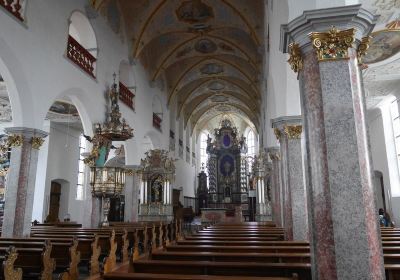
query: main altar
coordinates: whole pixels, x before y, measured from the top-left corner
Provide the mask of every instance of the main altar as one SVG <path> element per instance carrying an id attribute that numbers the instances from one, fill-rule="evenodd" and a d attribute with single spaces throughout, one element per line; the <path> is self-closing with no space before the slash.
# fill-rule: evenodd
<path id="1" fill-rule="evenodd" d="M 246 211 L 248 202 L 248 179 L 247 175 L 248 171 L 248 165 L 245 157 L 247 150 L 244 137 L 239 137 L 237 129 L 229 119 L 223 119 L 219 128 L 215 129 L 213 142 L 209 136 L 207 143 L 207 152 L 209 156 L 208 160 L 209 194 L 208 207 L 215 208 L 228 208 L 232 210 L 237 206 L 242 206 Z"/>

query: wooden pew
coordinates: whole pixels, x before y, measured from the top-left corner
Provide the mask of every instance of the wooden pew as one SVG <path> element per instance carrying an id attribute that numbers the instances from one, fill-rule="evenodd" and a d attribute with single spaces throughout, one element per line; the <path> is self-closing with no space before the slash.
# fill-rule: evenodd
<path id="1" fill-rule="evenodd" d="M 143 280 L 153 279 L 166 280 L 242 280 L 245 279 L 241 276 L 224 276 L 202 275 L 189 275 L 167 274 L 163 274 L 141 273 L 121 273 L 115 272 L 108 274 L 104 275 L 104 279 L 109 280 L 124 280 L 128 279 Z M 291 277 L 246 277 L 245 280 L 298 280 L 299 278 L 295 275 Z"/>
<path id="2" fill-rule="evenodd" d="M 130 268 L 130 272 L 141 273 L 175 274 L 217 275 L 232 276 L 241 276 L 246 277 L 250 276 L 267 277 L 289 277 L 296 273 L 297 273 L 300 279 L 311 280 L 311 268 L 309 263 L 266 263 L 244 262 L 221 262 L 199 261 L 184 261 L 150 260 L 139 260 L 132 263 Z"/>

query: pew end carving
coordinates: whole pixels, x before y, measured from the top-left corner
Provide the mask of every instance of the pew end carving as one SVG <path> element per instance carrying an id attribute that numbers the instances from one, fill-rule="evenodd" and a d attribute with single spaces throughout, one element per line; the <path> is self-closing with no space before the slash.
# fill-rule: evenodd
<path id="1" fill-rule="evenodd" d="M 115 230 L 113 230 L 110 239 L 110 249 L 109 254 L 105 261 L 104 268 L 104 273 L 108 273 L 115 269 L 116 265 L 116 259 L 117 243 L 115 240 Z"/>
<path id="2" fill-rule="evenodd" d="M 99 237 L 96 233 L 94 240 L 91 245 L 92 251 L 92 253 L 90 261 L 90 274 L 91 276 L 96 275 L 100 273 L 100 267 L 99 258 L 101 254 L 101 247 L 98 245 Z"/>
<path id="3" fill-rule="evenodd" d="M 77 249 L 78 245 L 78 239 L 74 236 L 73 243 L 73 244 L 69 250 L 70 252 L 70 264 L 68 270 L 60 275 L 59 279 L 62 280 L 78 280 L 79 276 L 78 263 L 79 265 L 80 259 L 80 253 Z"/>
<path id="4" fill-rule="evenodd" d="M 52 246 L 51 242 L 47 239 L 45 242 L 45 249 L 42 255 L 43 265 L 43 271 L 42 271 L 40 279 L 43 280 L 52 280 L 53 278 L 53 273 L 56 267 L 56 263 L 55 259 L 51 258 Z"/>
<path id="5" fill-rule="evenodd" d="M 7 255 L 6 259 L 3 264 L 4 275 L 4 279 L 7 280 L 22 280 L 22 269 L 20 268 L 14 268 L 14 264 L 18 256 L 18 255 L 17 251 L 15 247 L 11 246 L 7 251 Z"/>

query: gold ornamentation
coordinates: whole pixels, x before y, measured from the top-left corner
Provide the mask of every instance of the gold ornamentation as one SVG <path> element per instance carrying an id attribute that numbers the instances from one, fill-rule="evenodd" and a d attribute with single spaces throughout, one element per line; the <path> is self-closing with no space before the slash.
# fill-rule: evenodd
<path id="1" fill-rule="evenodd" d="M 128 247 L 129 247 L 128 231 L 125 229 L 124 228 L 124 233 L 122 237 L 123 244 L 122 249 L 122 261 L 125 262 L 129 261 Z"/>
<path id="2" fill-rule="evenodd" d="M 135 173 L 134 169 L 126 169 L 126 173 L 125 171 L 126 175 L 127 176 L 133 176 Z"/>
<path id="3" fill-rule="evenodd" d="M 134 237 L 134 244 L 133 261 L 134 261 L 138 260 L 140 255 L 139 250 L 139 241 L 138 230 L 135 230 Z"/>
<path id="4" fill-rule="evenodd" d="M 101 252 L 101 248 L 98 244 L 99 237 L 96 233 L 94 240 L 91 245 L 92 251 L 92 253 L 90 261 L 90 275 L 92 276 L 96 275 L 100 273 L 100 268 L 99 259 Z"/>
<path id="5" fill-rule="evenodd" d="M 117 243 L 115 240 L 115 230 L 113 230 L 110 239 L 110 249 L 109 254 L 105 262 L 104 267 L 104 273 L 110 273 L 116 266 L 116 259 Z"/>
<path id="6" fill-rule="evenodd" d="M 269 152 L 269 156 L 271 160 L 271 161 L 278 160 L 278 161 L 280 160 L 280 156 L 279 152 L 273 153 Z"/>
<path id="7" fill-rule="evenodd" d="M 313 47 L 316 49 L 319 61 L 333 60 L 348 59 L 348 48 L 352 47 L 354 41 L 355 29 L 353 28 L 345 30 L 339 31 L 336 27 L 332 26 L 328 32 L 313 32 L 308 35 L 311 40 Z"/>
<path id="8" fill-rule="evenodd" d="M 44 139 L 40 137 L 32 137 L 31 142 L 32 148 L 35 149 L 39 150 L 43 143 L 44 143 Z"/>
<path id="9" fill-rule="evenodd" d="M 73 245 L 69 248 L 70 254 L 70 264 L 68 270 L 61 275 L 61 280 L 78 280 L 79 276 L 78 263 L 79 265 L 80 259 L 80 253 L 77 249 L 78 245 L 78 240 L 74 237 L 73 241 Z"/>
<path id="10" fill-rule="evenodd" d="M 0 177 L 6 177 L 8 172 L 9 168 L 4 168 L 0 169 Z"/>
<path id="11" fill-rule="evenodd" d="M 357 52 L 357 56 L 359 65 L 363 65 L 362 58 L 364 56 L 367 54 L 367 50 L 369 49 L 372 38 L 371 36 L 365 36 L 367 37 L 363 37 L 358 47 Z"/>
<path id="12" fill-rule="evenodd" d="M 291 43 L 289 46 L 289 53 L 290 57 L 288 61 L 288 62 L 291 66 L 291 69 L 296 73 L 300 72 L 302 70 L 303 66 L 303 62 L 301 50 L 298 43 Z"/>
<path id="13" fill-rule="evenodd" d="M 54 271 L 56 267 L 56 263 L 54 259 L 52 257 L 51 259 L 52 246 L 50 241 L 46 239 L 45 244 L 45 249 L 42 256 L 43 268 L 40 279 L 43 280 L 52 280 L 53 278 L 53 271 Z"/>
<path id="14" fill-rule="evenodd" d="M 11 246 L 7 251 L 7 258 L 4 262 L 3 266 L 4 272 L 4 279 L 9 280 L 22 280 L 22 269 L 20 268 L 15 269 L 14 267 L 14 263 L 17 259 L 18 255 L 17 251 L 15 247 Z"/>
<path id="15" fill-rule="evenodd" d="M 280 141 L 280 139 L 282 135 L 281 131 L 277 128 L 274 128 L 274 133 L 278 141 L 279 139 Z"/>
<path id="16" fill-rule="evenodd" d="M 7 139 L 7 143 L 9 147 L 19 147 L 23 145 L 24 138 L 23 135 L 19 134 L 10 134 Z"/>
<path id="17" fill-rule="evenodd" d="M 302 126 L 300 125 L 293 125 L 289 126 L 285 125 L 284 127 L 284 131 L 288 138 L 289 139 L 300 139 L 301 137 L 302 130 Z"/>

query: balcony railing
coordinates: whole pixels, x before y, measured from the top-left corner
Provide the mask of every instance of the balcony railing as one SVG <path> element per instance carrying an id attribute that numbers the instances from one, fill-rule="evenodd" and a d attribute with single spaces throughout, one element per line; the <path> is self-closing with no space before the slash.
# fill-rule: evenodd
<path id="1" fill-rule="evenodd" d="M 134 98 L 135 96 L 133 92 L 122 83 L 120 81 L 119 86 L 119 98 L 122 102 L 133 110 L 134 110 Z"/>
<path id="2" fill-rule="evenodd" d="M 80 67 L 83 70 L 91 76 L 95 78 L 94 71 L 94 67 L 96 60 L 96 58 L 91 54 L 77 41 L 71 36 L 69 34 L 68 40 L 67 53 L 67 57 Z"/>
<path id="3" fill-rule="evenodd" d="M 17 18 L 21 21 L 25 21 L 24 20 L 22 16 L 22 6 L 20 2 L 22 2 L 19 0 L 0 0 L 0 5 Z"/>
<path id="4" fill-rule="evenodd" d="M 157 114 L 153 113 L 153 127 L 154 127 L 161 131 L 161 126 L 162 120 Z"/>

